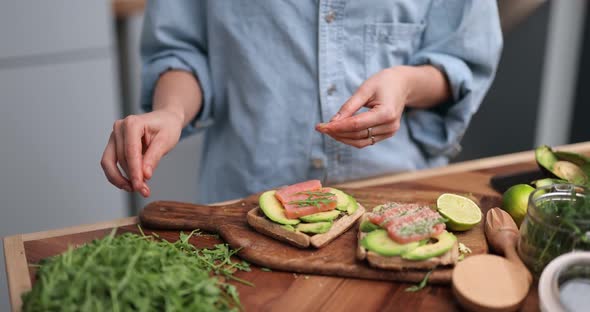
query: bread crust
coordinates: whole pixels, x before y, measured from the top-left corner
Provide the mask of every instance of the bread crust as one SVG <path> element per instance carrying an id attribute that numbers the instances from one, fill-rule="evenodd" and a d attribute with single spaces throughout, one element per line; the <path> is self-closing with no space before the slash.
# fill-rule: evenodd
<path id="1" fill-rule="evenodd" d="M 300 248 L 306 248 L 310 246 L 310 237 L 304 233 L 295 231 L 291 231 L 284 228 L 281 225 L 270 220 L 264 216 L 260 208 L 254 208 L 247 213 L 247 223 L 257 231 L 273 238 L 290 244 Z"/>
<path id="2" fill-rule="evenodd" d="M 328 232 L 320 234 L 310 235 L 301 232 L 288 230 L 281 225 L 266 218 L 260 208 L 255 208 L 249 211 L 247 215 L 247 223 L 257 231 L 273 238 L 290 244 L 300 248 L 308 248 L 310 245 L 316 248 L 320 248 L 326 245 L 351 228 L 360 217 L 365 214 L 365 209 L 359 203 L 357 210 L 351 215 L 345 215 L 336 220 Z"/>

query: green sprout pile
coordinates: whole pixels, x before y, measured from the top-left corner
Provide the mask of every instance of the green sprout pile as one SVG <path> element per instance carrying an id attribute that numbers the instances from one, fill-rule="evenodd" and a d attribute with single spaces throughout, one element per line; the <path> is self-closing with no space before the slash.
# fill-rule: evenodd
<path id="1" fill-rule="evenodd" d="M 248 263 L 231 261 L 231 257 L 238 251 L 229 249 L 226 244 L 219 244 L 210 249 L 199 249 L 189 243 L 190 236 L 199 235 L 198 230 L 188 234 L 181 233 L 179 240 L 173 243 L 159 239 L 154 235 L 140 235 L 128 233 L 116 236 L 114 229 L 110 235 L 75 249 L 70 247 L 66 253 L 42 260 L 38 267 L 36 283 L 31 291 L 23 295 L 23 311 L 235 311 L 241 309 L 238 293 L 235 287 L 225 281 L 231 279 L 250 285 L 253 285 L 232 275 L 237 270 L 250 271 Z"/>

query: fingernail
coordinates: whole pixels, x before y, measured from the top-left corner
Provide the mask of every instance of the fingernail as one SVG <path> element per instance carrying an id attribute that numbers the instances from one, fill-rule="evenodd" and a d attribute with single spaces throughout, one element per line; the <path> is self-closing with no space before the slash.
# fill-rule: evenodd
<path id="1" fill-rule="evenodd" d="M 148 165 L 145 169 L 146 169 L 147 178 L 149 179 L 151 178 L 153 173 L 152 170 L 153 170 L 152 167 Z"/>
<path id="2" fill-rule="evenodd" d="M 336 114 L 336 115 L 332 117 L 331 121 L 335 121 L 340 119 L 341 118 L 341 114 L 339 113 Z"/>
<path id="3" fill-rule="evenodd" d="M 149 195 L 149 191 L 147 187 L 144 186 L 141 191 L 143 196 L 146 197 Z"/>

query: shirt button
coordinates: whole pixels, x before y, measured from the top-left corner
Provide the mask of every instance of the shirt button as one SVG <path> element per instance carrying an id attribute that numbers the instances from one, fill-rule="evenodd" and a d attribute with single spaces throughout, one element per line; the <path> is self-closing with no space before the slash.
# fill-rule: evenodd
<path id="1" fill-rule="evenodd" d="M 313 158 L 312 161 L 312 167 L 316 169 L 320 169 L 324 168 L 324 161 L 322 159 L 318 158 Z"/>
<path id="2" fill-rule="evenodd" d="M 337 89 L 335 84 L 331 84 L 328 88 L 327 90 L 327 94 L 330 96 L 334 94 L 335 93 Z"/>
<path id="3" fill-rule="evenodd" d="M 334 21 L 335 17 L 335 13 L 333 11 L 329 11 L 328 14 L 325 15 L 325 19 L 326 23 L 330 23 Z"/>

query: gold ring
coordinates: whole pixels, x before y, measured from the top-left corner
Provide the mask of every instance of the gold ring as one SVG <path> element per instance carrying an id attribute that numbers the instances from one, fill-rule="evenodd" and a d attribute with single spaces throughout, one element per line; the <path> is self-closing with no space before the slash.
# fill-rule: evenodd
<path id="1" fill-rule="evenodd" d="M 372 127 L 368 127 L 370 128 L 367 128 L 367 138 L 371 138 L 372 136 Z"/>
<path id="2" fill-rule="evenodd" d="M 374 136 L 370 136 L 371 144 L 369 145 L 374 145 L 375 144 L 375 140 Z"/>

